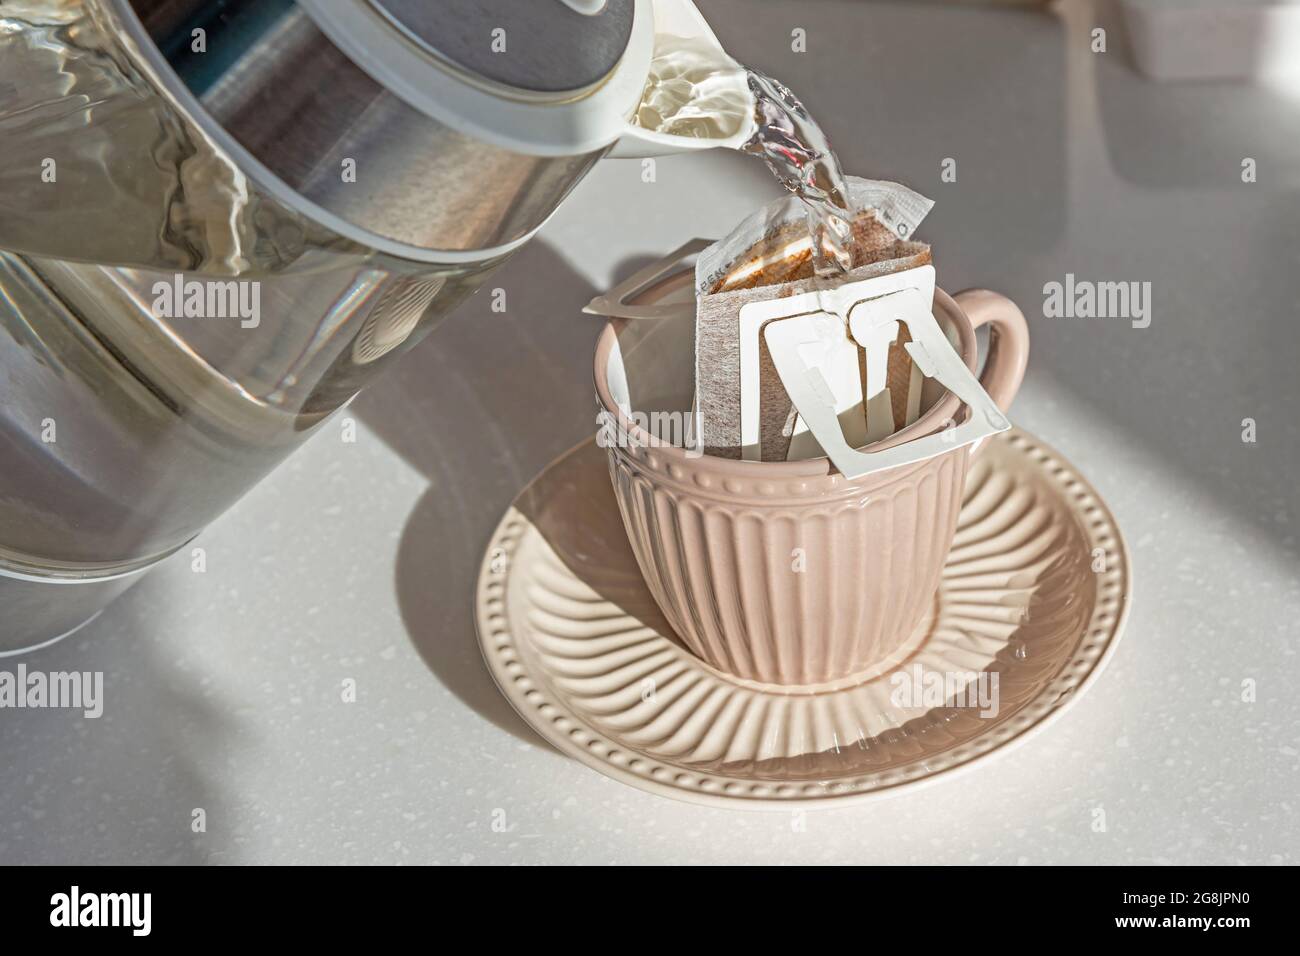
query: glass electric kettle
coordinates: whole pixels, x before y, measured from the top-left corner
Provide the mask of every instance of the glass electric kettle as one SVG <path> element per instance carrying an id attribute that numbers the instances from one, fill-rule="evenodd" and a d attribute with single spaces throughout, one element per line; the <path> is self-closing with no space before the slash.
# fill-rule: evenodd
<path id="1" fill-rule="evenodd" d="M 487 274 L 530 238 L 596 160 L 614 151 L 638 155 L 741 144 L 748 132 L 723 140 L 680 138 L 632 128 L 659 35 L 717 41 L 687 0 L 0 0 L 0 655 L 43 645 L 80 626 L 157 562 L 183 547 L 481 283 Z"/>

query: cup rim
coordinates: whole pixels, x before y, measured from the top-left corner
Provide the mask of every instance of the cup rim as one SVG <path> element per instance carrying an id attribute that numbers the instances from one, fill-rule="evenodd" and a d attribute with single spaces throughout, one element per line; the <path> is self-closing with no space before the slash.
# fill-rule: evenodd
<path id="1" fill-rule="evenodd" d="M 627 434 L 641 447 L 651 448 L 678 464 L 704 466 L 724 473 L 756 478 L 760 468 L 764 478 L 817 478 L 840 474 L 827 457 L 781 462 L 759 462 L 733 459 L 698 453 L 664 441 L 648 432 L 625 414 L 614 401 L 608 385 L 608 360 L 617 342 L 618 331 L 629 322 L 648 321 L 643 319 L 609 319 L 598 338 L 594 361 L 594 381 L 597 397 L 604 411 L 614 417 L 620 430 Z M 875 444 L 882 450 L 931 433 L 952 416 L 961 404 L 960 399 L 949 390 L 944 396 L 914 422 Z M 968 316 L 947 292 L 936 286 L 934 304 L 948 316 L 957 332 L 962 357 L 972 373 L 976 373 L 977 343 L 973 326 Z M 652 304 L 694 277 L 692 270 L 685 270 L 663 279 L 637 297 L 637 304 Z"/>

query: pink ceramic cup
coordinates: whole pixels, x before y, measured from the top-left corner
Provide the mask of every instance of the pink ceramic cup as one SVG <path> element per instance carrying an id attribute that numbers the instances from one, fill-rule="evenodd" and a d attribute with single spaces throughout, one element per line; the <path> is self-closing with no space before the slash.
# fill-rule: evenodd
<path id="1" fill-rule="evenodd" d="M 966 446 L 919 463 L 848 480 L 824 458 L 792 462 L 749 462 L 690 454 L 649 434 L 618 409 L 609 389 L 610 359 L 618 340 L 618 319 L 603 330 L 595 356 L 595 385 L 599 401 L 621 434 L 608 448 L 613 487 L 633 551 L 651 593 L 686 648 L 720 671 L 751 682 L 782 685 L 823 685 L 862 675 L 901 659 L 912 636 L 931 609 L 954 533 L 972 447 Z M 969 368 L 977 368 L 976 327 L 990 325 L 990 347 L 980 382 L 1002 409 L 1007 410 L 1023 378 L 1028 354 L 1028 328 L 1021 311 L 1007 298 L 986 290 L 969 290 L 954 297 L 936 290 L 935 317 L 951 331 Z M 944 392 L 918 420 L 881 443 L 883 448 L 941 430 L 959 412 L 959 399 Z M 680 286 L 685 277 L 677 275 L 644 294 L 640 302 L 647 305 Z"/>

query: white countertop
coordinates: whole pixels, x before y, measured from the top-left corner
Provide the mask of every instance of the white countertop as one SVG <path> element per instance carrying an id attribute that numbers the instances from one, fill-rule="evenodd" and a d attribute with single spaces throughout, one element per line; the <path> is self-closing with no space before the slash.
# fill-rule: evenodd
<path id="1" fill-rule="evenodd" d="M 692 236 L 717 237 L 776 189 L 757 160 L 731 155 L 662 158 L 650 185 L 636 162 L 602 162 L 535 241 L 486 284 L 506 289 L 508 312 L 492 313 L 486 293 L 472 300 L 350 410 L 360 423 L 356 443 L 344 443 L 334 422 L 202 536 L 207 573 L 174 558 L 74 638 L 24 659 L 30 668 L 105 670 L 105 715 L 92 721 L 70 712 L 6 711 L 0 718 L 0 862 L 443 863 L 1295 863 L 1300 861 L 1300 696 L 1300 566 L 1296 538 L 1300 332 L 1300 154 L 1282 148 L 1300 126 L 1300 95 L 1236 85 L 1158 86 L 1135 76 L 1116 37 L 1105 56 L 1086 52 L 1090 16 L 964 6 L 701 0 L 734 55 L 786 81 L 822 119 L 851 173 L 901 180 L 938 201 L 920 236 L 932 242 L 942 286 L 985 285 L 1013 296 L 1031 319 L 1034 354 L 1013 419 L 1059 449 L 1097 486 L 1119 519 L 1134 557 L 1133 611 L 1116 657 L 1098 683 L 1046 733 L 954 780 L 865 806 L 791 816 L 696 808 L 622 787 L 550 749 L 514 714 L 481 665 L 471 610 L 482 548 L 510 500 L 547 462 L 595 429 L 589 365 L 598 321 L 577 311 L 595 292 Z M 1043 285 L 1070 273 L 1084 280 L 1152 282 L 1153 321 L 1043 318 Z M 1259 158 L 1259 183 L 1240 182 L 1243 156 Z M 807 29 L 808 53 L 789 52 L 790 29 Z M 958 159 L 958 182 L 939 182 L 943 158 Z M 1245 417 L 1257 421 L 1258 443 L 1240 441 Z M 191 832 L 193 809 L 206 810 L 206 833 Z M 1244 680 L 1258 682 L 1255 703 L 1242 702 Z M 356 680 L 356 703 L 342 701 L 344 680 Z M 1093 832 L 1094 809 L 1105 809 L 1106 832 Z"/>

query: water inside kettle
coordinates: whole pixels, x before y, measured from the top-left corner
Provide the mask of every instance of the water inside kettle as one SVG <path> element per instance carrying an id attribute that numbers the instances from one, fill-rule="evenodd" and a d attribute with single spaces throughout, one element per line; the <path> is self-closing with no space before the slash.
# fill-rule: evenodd
<path id="1" fill-rule="evenodd" d="M 474 290 L 498 259 L 436 269 L 390 258 L 347 240 L 256 191 L 236 166 L 153 87 L 120 45 L 121 32 L 99 28 L 100 4 L 60 0 L 0 3 L 0 139 L 6 151 L 0 179 L 0 455 L 0 568 L 110 567 L 153 558 L 180 545 L 228 507 L 366 383 Z M 219 308 L 186 308 L 191 293 Z"/>

